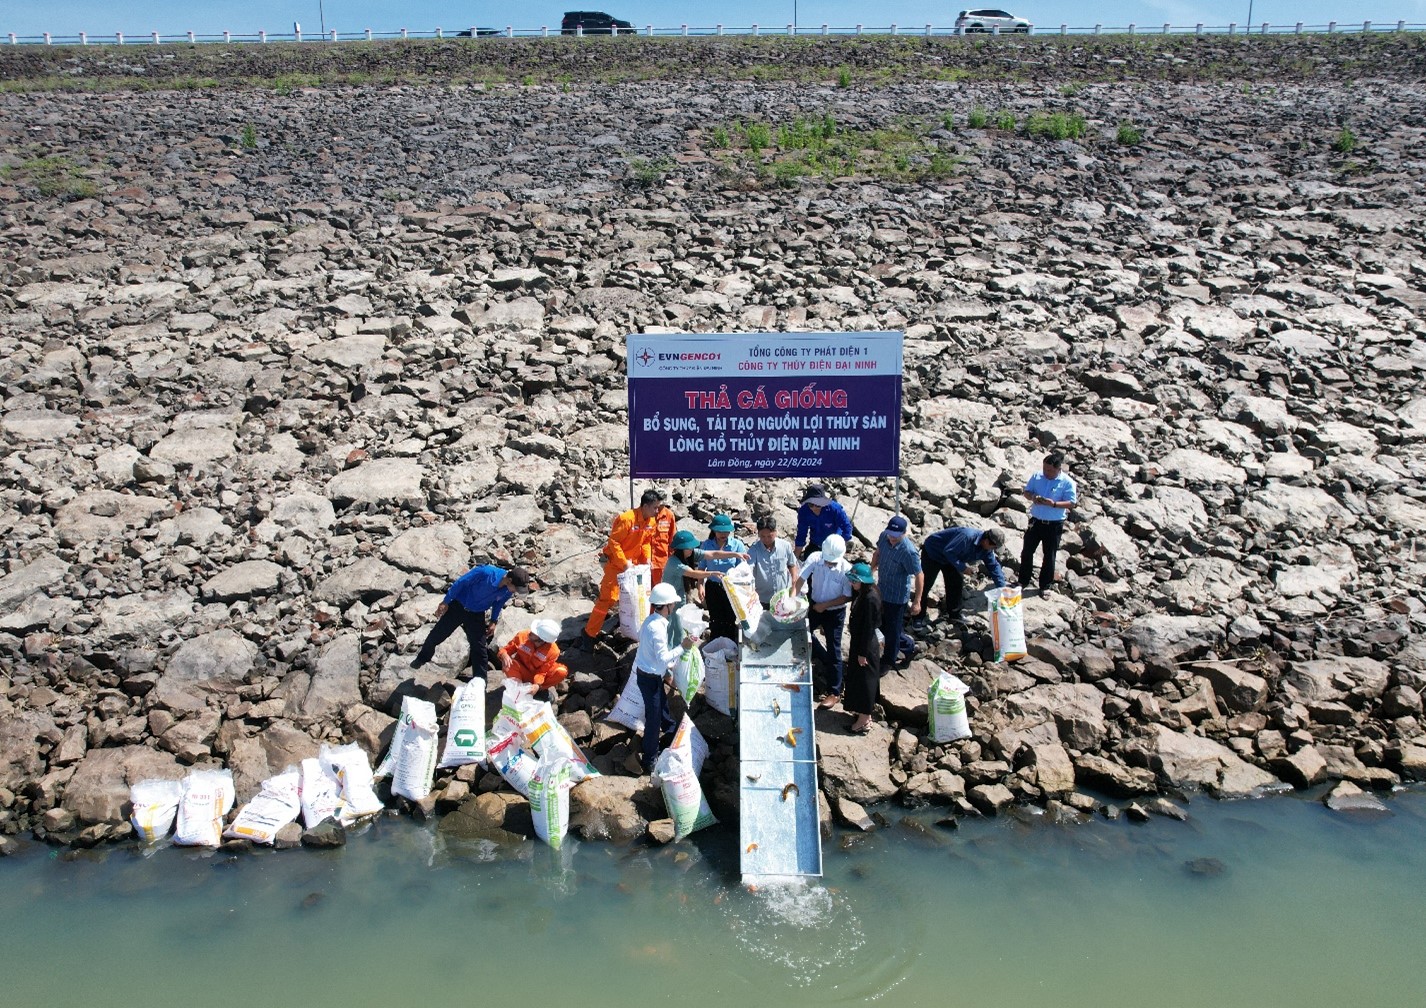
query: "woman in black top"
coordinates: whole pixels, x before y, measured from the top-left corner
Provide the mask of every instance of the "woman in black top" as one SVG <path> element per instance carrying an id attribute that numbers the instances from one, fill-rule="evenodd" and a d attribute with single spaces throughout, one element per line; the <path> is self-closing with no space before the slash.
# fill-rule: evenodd
<path id="1" fill-rule="evenodd" d="M 855 715 L 849 730 L 857 734 L 865 734 L 870 728 L 871 716 L 878 699 L 882 648 L 876 635 L 881 620 L 882 608 L 881 597 L 874 583 L 874 576 L 868 564 L 858 562 L 847 575 L 854 593 L 849 619 L 849 651 L 845 675 L 843 704 L 845 709 Z"/>

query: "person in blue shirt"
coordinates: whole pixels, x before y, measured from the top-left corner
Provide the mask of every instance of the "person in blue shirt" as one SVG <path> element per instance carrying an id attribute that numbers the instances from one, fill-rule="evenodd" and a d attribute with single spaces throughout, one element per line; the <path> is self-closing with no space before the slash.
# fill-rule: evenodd
<path id="1" fill-rule="evenodd" d="M 906 518 L 898 515 L 891 518 L 885 531 L 880 535 L 869 566 L 876 574 L 882 605 L 881 628 L 885 642 L 882 658 L 882 675 L 891 668 L 898 654 L 907 662 L 918 652 L 915 642 L 903 629 L 907 612 L 914 618 L 920 613 L 924 577 L 919 551 L 906 535 L 908 524 Z"/>
<path id="2" fill-rule="evenodd" d="M 695 533 L 680 529 L 674 535 L 671 542 L 670 555 L 662 570 L 661 583 L 669 584 L 678 592 L 681 604 L 687 597 L 688 580 L 694 582 L 695 594 L 694 601 L 703 602 L 703 586 L 706 581 L 720 576 L 713 571 L 700 569 L 696 566 L 706 559 L 714 561 L 729 561 L 748 560 L 747 554 L 729 551 L 712 550 L 701 548 Z"/>
<path id="3" fill-rule="evenodd" d="M 480 565 L 465 573 L 452 584 L 436 611 L 437 621 L 411 664 L 412 669 L 418 669 L 431 660 L 437 647 L 459 627 L 464 628 L 471 650 L 470 661 L 473 677 L 485 679 L 489 663 L 489 642 L 494 634 L 496 624 L 505 605 L 516 593 L 525 594 L 529 591 L 530 577 L 525 568 L 517 567 L 508 570 L 492 565 Z"/>
<path id="4" fill-rule="evenodd" d="M 1063 473 L 1064 454 L 1053 452 L 1043 458 L 1042 471 L 1031 476 L 1024 488 L 1024 496 L 1030 501 L 1029 520 L 1020 559 L 1020 584 L 1028 587 L 1032 582 L 1034 552 L 1039 548 L 1043 551 L 1038 581 L 1039 592 L 1043 593 L 1053 586 L 1055 574 L 1055 560 L 1068 512 L 1078 505 L 1077 489 L 1074 480 Z"/>
<path id="5" fill-rule="evenodd" d="M 705 601 L 709 614 L 709 627 L 710 639 L 727 638 L 737 642 L 739 623 L 720 578 L 709 578 L 705 583 Z M 710 523 L 710 537 L 701 544 L 705 552 L 719 551 L 727 554 L 747 555 L 747 546 L 733 535 L 734 525 L 730 515 L 719 513 Z M 739 561 L 731 557 L 719 559 L 706 556 L 698 564 L 700 570 L 711 571 L 721 575 L 732 569 Z"/>
<path id="6" fill-rule="evenodd" d="M 835 534 L 850 542 L 853 535 L 851 520 L 841 505 L 829 497 L 822 485 L 814 483 L 808 486 L 804 499 L 799 506 L 794 546 L 799 559 L 805 560 L 814 552 L 820 551 L 826 535 Z"/>
<path id="7" fill-rule="evenodd" d="M 942 616 L 958 623 L 964 622 L 960 614 L 965 589 L 964 570 L 978 561 L 998 587 L 1004 587 L 1008 580 L 994 552 L 1004 544 L 1004 535 L 997 529 L 980 530 L 974 528 L 954 527 L 936 532 L 926 538 L 922 550 L 922 562 L 925 575 L 924 602 L 929 601 L 929 595 L 938 577 L 944 574 L 945 598 L 942 604 Z"/>

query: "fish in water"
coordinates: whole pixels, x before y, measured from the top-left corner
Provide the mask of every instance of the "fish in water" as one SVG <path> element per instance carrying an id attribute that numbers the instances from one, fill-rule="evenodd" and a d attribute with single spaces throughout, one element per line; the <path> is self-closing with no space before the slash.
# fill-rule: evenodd
<path id="1" fill-rule="evenodd" d="M 793 693 L 799 693 L 802 688 L 800 684 L 783 684 L 781 688 Z"/>
<path id="2" fill-rule="evenodd" d="M 792 782 L 785 785 L 781 791 L 781 800 L 785 802 L 791 793 L 800 795 L 800 789 L 796 783 Z"/>
<path id="3" fill-rule="evenodd" d="M 795 748 L 798 743 L 798 735 L 802 733 L 802 728 L 791 728 L 781 740 L 789 747 Z"/>

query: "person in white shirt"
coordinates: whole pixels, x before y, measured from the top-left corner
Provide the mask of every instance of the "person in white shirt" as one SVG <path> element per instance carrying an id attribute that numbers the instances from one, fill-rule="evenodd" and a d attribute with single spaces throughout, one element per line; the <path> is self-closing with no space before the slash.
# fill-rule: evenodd
<path id="1" fill-rule="evenodd" d="M 830 533 L 822 541 L 820 554 L 813 554 L 799 573 L 793 588 L 794 593 L 800 593 L 804 583 L 808 589 L 809 612 L 808 617 L 814 662 L 822 668 L 828 687 L 820 702 L 823 708 L 833 708 L 840 702 L 843 682 L 842 638 L 847 612 L 847 605 L 854 596 L 847 574 L 851 566 L 845 559 L 846 541 L 840 534 Z M 819 630 L 824 640 L 818 639 Z"/>
<path id="2" fill-rule="evenodd" d="M 680 603 L 679 593 L 672 585 L 660 583 L 654 586 L 650 594 L 651 612 L 641 626 L 639 642 L 634 661 L 636 681 L 644 703 L 644 726 L 639 761 L 644 773 L 650 773 L 663 741 L 671 738 L 676 726 L 670 713 L 664 686 L 672 681 L 672 668 L 679 658 L 696 644 L 695 638 L 685 634 L 679 647 L 669 641 L 670 618 Z"/>

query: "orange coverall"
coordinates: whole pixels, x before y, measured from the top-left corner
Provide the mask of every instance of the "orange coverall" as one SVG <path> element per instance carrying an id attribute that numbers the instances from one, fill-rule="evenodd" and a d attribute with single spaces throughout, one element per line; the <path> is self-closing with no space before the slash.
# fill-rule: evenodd
<path id="1" fill-rule="evenodd" d="M 510 659 L 510 666 L 504 670 L 504 676 L 537 685 L 544 689 L 552 689 L 568 676 L 568 668 L 557 660 L 561 651 L 556 643 L 547 643 L 534 635 L 528 630 L 521 630 L 498 653 Z"/>
<path id="2" fill-rule="evenodd" d="M 599 597 L 594 606 L 584 632 L 589 637 L 597 637 L 602 628 L 609 610 L 619 598 L 618 577 L 628 566 L 651 563 L 652 539 L 656 528 L 657 516 L 653 519 L 645 518 L 640 507 L 620 513 L 614 520 L 604 551 L 606 559 Z"/>
<path id="3" fill-rule="evenodd" d="M 672 539 L 677 529 L 677 518 L 673 511 L 665 506 L 660 506 L 654 520 L 654 528 L 651 538 L 651 555 L 650 562 L 655 584 L 656 583 L 670 555 Z"/>

